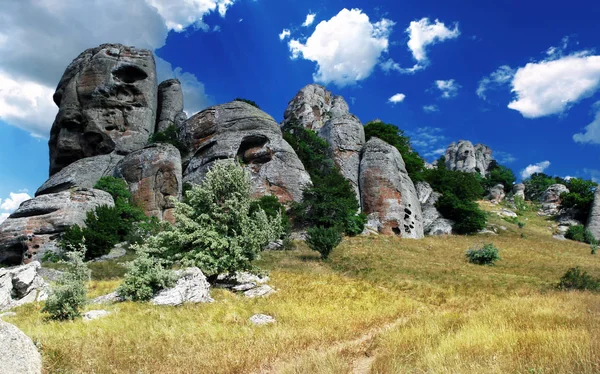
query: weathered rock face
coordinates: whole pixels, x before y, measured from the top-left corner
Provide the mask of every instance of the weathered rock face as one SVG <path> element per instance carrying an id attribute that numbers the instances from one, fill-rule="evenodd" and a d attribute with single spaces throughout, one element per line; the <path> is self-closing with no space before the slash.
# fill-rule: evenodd
<path id="1" fill-rule="evenodd" d="M 6 269 L 0 269 L 0 311 L 33 302 L 46 300 L 48 296 L 48 285 L 44 280 L 40 273 L 41 266 L 39 262 L 35 261 L 28 264 Z"/>
<path id="2" fill-rule="evenodd" d="M 540 199 L 541 205 L 541 209 L 540 214 L 545 215 L 557 215 L 560 211 L 560 205 L 561 203 L 560 194 L 569 192 L 568 188 L 564 185 L 560 184 L 553 184 L 541 195 Z"/>
<path id="3" fill-rule="evenodd" d="M 586 227 L 593 235 L 597 240 L 600 240 L 600 188 L 597 188 L 594 195 L 594 200 L 591 208 Z"/>
<path id="4" fill-rule="evenodd" d="M 75 224 L 83 226 L 87 212 L 101 205 L 113 206 L 114 202 L 110 194 L 100 190 L 81 188 L 37 196 L 33 199 L 26 201 L 0 225 L 0 264 L 17 265 L 23 262 L 27 263 L 35 259 L 39 259 L 45 252 L 56 249 L 56 241 L 61 233 L 68 227 Z"/>
<path id="5" fill-rule="evenodd" d="M 415 187 L 416 187 L 418 197 L 421 204 L 421 208 L 423 219 L 424 234 L 429 236 L 436 235 L 448 235 L 452 233 L 453 221 L 443 218 L 435 206 L 435 204 L 442 195 L 439 193 L 434 191 L 427 182 L 418 182 Z"/>
<path id="6" fill-rule="evenodd" d="M 60 107 L 52 128 L 49 141 L 50 155 L 50 175 L 55 174 L 66 166 L 82 158 L 115 152 L 124 155 L 143 147 L 154 130 L 156 122 L 157 93 L 156 70 L 152 51 L 140 50 L 118 44 L 105 44 L 98 47 L 89 49 L 80 54 L 67 68 L 60 81 L 54 96 L 54 102 Z"/>
<path id="7" fill-rule="evenodd" d="M 492 151 L 489 147 L 481 144 L 476 144 L 475 146 L 469 141 L 460 140 L 458 143 L 452 143 L 447 149 L 445 154 L 446 166 L 449 170 L 454 170 L 472 173 L 479 173 L 482 177 L 486 177 L 489 171 L 490 166 L 493 160 Z"/>
<path id="8" fill-rule="evenodd" d="M 345 178 L 350 181 L 356 193 L 357 199 L 360 203 L 360 197 L 358 176 L 360 164 L 360 153 L 365 141 L 364 128 L 357 117 L 349 113 L 349 108 L 343 97 L 334 95 L 322 86 L 313 83 L 301 89 L 298 93 L 289 103 L 284 115 L 283 126 L 297 125 L 316 131 L 319 136 L 327 141 L 333 154 L 333 159 Z"/>
<path id="9" fill-rule="evenodd" d="M 41 374 L 42 364 L 41 356 L 32 340 L 16 327 L 13 325 L 0 320 L 0 349 L 2 353 L 0 356 L 0 373 L 23 374 Z"/>
<path id="10" fill-rule="evenodd" d="M 64 191 L 74 187 L 93 188 L 100 178 L 106 176 L 112 176 L 117 163 L 124 157 L 115 153 L 89 157 L 74 162 L 50 177 L 36 192 L 36 196 Z"/>
<path id="11" fill-rule="evenodd" d="M 174 287 L 162 290 L 149 301 L 155 305 L 164 305 L 177 306 L 186 303 L 205 303 L 214 301 L 210 296 L 210 286 L 203 273 L 199 268 L 194 267 L 176 271 L 176 273 L 179 279 Z"/>
<path id="12" fill-rule="evenodd" d="M 174 222 L 174 210 L 175 206 L 173 199 L 177 200 L 181 197 L 182 189 L 182 170 L 180 153 L 178 149 L 169 144 L 160 143 L 150 145 L 140 150 L 131 153 L 123 158 L 115 168 L 115 176 L 123 178 L 127 182 L 134 201 L 142 207 L 146 215 L 169 221 Z"/>
<path id="13" fill-rule="evenodd" d="M 513 185 L 513 196 L 522 198 L 524 201 L 525 197 L 525 185 L 522 183 L 517 184 Z"/>
<path id="14" fill-rule="evenodd" d="M 504 199 L 506 195 L 504 191 L 504 185 L 500 184 L 497 185 L 491 188 L 487 196 L 486 195 L 486 200 L 488 200 L 494 203 L 499 203 L 504 200 Z"/>
<path id="15" fill-rule="evenodd" d="M 281 202 L 301 201 L 303 188 L 311 183 L 310 178 L 291 146 L 283 138 L 280 128 L 271 116 L 249 104 L 239 101 L 235 101 L 212 107 L 198 113 L 187 120 L 180 133 L 182 142 L 187 146 L 190 155 L 184 162 L 183 182 L 200 183 L 213 163 L 217 160 L 239 158 L 251 173 L 254 196 L 272 195 L 277 196 Z"/>
<path id="16" fill-rule="evenodd" d="M 161 82 L 158 88 L 158 106 L 156 131 L 159 132 L 166 130 L 170 126 L 175 126 L 176 128 L 180 128 L 187 118 L 187 117 L 183 110 L 184 106 L 183 96 L 180 81 L 176 79 L 171 79 Z"/>
<path id="17" fill-rule="evenodd" d="M 396 148 L 377 138 L 371 138 L 363 148 L 359 179 L 363 211 L 368 215 L 369 219 L 368 225 L 377 229 L 380 233 L 388 235 L 395 234 L 407 238 L 413 238 L 417 239 L 423 237 L 423 220 L 419 199 L 414 185 L 407 173 L 402 157 Z"/>

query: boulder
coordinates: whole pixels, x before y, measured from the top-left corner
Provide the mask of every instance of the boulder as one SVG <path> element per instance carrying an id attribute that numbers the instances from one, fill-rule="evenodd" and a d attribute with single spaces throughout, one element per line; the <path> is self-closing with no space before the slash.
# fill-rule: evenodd
<path id="1" fill-rule="evenodd" d="M 164 143 L 159 143 L 147 146 L 140 150 L 131 153 L 121 160 L 115 169 L 115 176 L 122 178 L 127 182 L 134 201 L 143 209 L 146 215 L 155 217 L 174 223 L 174 215 L 175 201 L 181 197 L 182 191 L 182 170 L 180 153 L 178 149 L 172 145 Z"/>
<path id="2" fill-rule="evenodd" d="M 159 132 L 165 131 L 168 127 L 173 126 L 178 129 L 180 128 L 187 118 L 187 117 L 184 111 L 184 100 L 180 81 L 177 79 L 170 79 L 160 83 L 158 87 L 158 97 L 157 120 L 156 131 Z"/>
<path id="3" fill-rule="evenodd" d="M 275 318 L 271 316 L 263 314 L 255 314 L 249 318 L 249 322 L 253 324 L 258 326 L 262 325 L 271 324 L 276 322 Z"/>
<path id="4" fill-rule="evenodd" d="M 525 198 L 525 185 L 522 183 L 517 184 L 513 185 L 513 196 L 515 197 L 519 197 L 524 200 Z"/>
<path id="5" fill-rule="evenodd" d="M 93 188 L 100 178 L 106 176 L 112 176 L 116 165 L 125 157 L 114 153 L 109 153 L 111 154 L 94 156 L 78 160 L 70 164 L 49 178 L 36 192 L 36 196 L 64 191 L 74 187 Z"/>
<path id="6" fill-rule="evenodd" d="M 26 201 L 0 225 L 0 263 L 10 265 L 17 265 L 21 263 L 27 263 L 35 259 L 40 259 L 45 252 L 56 250 L 57 241 L 62 233 L 69 227 L 75 224 L 85 226 L 84 221 L 86 217 L 86 213 L 101 205 L 114 206 L 112 196 L 108 193 L 100 190 L 83 188 L 76 188 L 61 192 L 41 195 Z"/>
<path id="7" fill-rule="evenodd" d="M 213 164 L 219 159 L 239 159 L 251 174 L 254 196 L 274 195 L 282 202 L 301 201 L 303 188 L 311 184 L 310 177 L 293 149 L 282 137 L 281 129 L 271 116 L 251 105 L 240 101 L 234 101 L 229 103 L 215 106 L 195 114 L 185 122 L 180 133 L 181 139 L 189 151 L 189 155 L 184 161 L 183 181 L 199 184 Z"/>
<path id="8" fill-rule="evenodd" d="M 482 144 L 473 145 L 470 141 L 461 140 L 457 143 L 451 143 L 447 149 L 445 154 L 446 166 L 449 170 L 453 170 L 474 173 L 478 173 L 485 178 L 489 174 L 489 170 L 493 160 L 492 154 L 492 150 L 488 147 Z"/>
<path id="9" fill-rule="evenodd" d="M 433 192 L 433 190 L 429 183 L 421 181 L 415 184 L 415 186 L 417 194 L 419 201 L 422 205 L 427 203 L 431 196 Z"/>
<path id="10" fill-rule="evenodd" d="M 438 199 L 442 196 L 440 193 L 433 191 L 429 184 L 426 182 L 418 182 L 416 186 L 418 196 L 421 203 L 421 207 L 423 219 L 424 234 L 430 236 L 449 235 L 451 234 L 454 223 L 453 221 L 443 218 L 435 206 Z"/>
<path id="11" fill-rule="evenodd" d="M 79 55 L 66 69 L 58 85 L 53 98 L 59 110 L 51 130 L 49 143 L 50 153 L 50 175 L 54 175 L 69 164 L 83 158 L 115 152 L 124 155 L 143 147 L 154 130 L 156 122 L 157 90 L 155 61 L 151 51 L 115 44 L 104 44 L 97 47 L 88 49 Z"/>
<path id="12" fill-rule="evenodd" d="M 174 287 L 162 290 L 153 297 L 150 302 L 155 305 L 162 305 L 177 306 L 186 303 L 209 303 L 214 301 L 210 296 L 210 286 L 203 273 L 199 268 L 194 267 L 176 271 L 176 274 L 179 279 Z"/>
<path id="13" fill-rule="evenodd" d="M 600 240 L 600 188 L 597 188 L 594 195 L 594 200 L 591 208 L 586 227 L 593 235 L 597 240 Z"/>
<path id="14" fill-rule="evenodd" d="M 28 264 L 10 268 L 0 268 L 0 310 L 5 310 L 28 303 L 46 300 L 48 296 L 48 285 L 39 273 L 41 267 L 39 262 L 35 261 Z"/>
<path id="15" fill-rule="evenodd" d="M 569 191 L 565 185 L 561 184 L 554 184 L 549 187 L 546 190 L 540 197 L 541 206 L 540 215 L 547 216 L 556 215 L 560 213 L 560 208 L 561 202 L 560 195 L 563 193 L 568 193 Z"/>
<path id="16" fill-rule="evenodd" d="M 497 184 L 497 185 L 491 188 L 488 194 L 485 198 L 485 199 L 490 201 L 493 203 L 499 203 L 503 201 L 506 195 L 504 191 L 504 185 L 500 184 Z"/>
<path id="17" fill-rule="evenodd" d="M 41 356 L 32 340 L 16 327 L 13 325 L 0 320 L 0 350 L 2 353 L 0 356 L 0 373 L 13 374 L 38 374 L 42 372 L 42 363 Z"/>
<path id="18" fill-rule="evenodd" d="M 407 172 L 402 157 L 396 148 L 375 137 L 369 140 L 363 147 L 359 179 L 363 212 L 368 215 L 368 225 L 385 235 L 398 235 L 405 238 L 412 238 L 416 239 L 423 238 L 423 219 L 420 204 L 415 187 Z"/>
<path id="19" fill-rule="evenodd" d="M 90 321 L 102 318 L 107 316 L 111 313 L 105 310 L 92 310 L 85 313 L 84 313 L 82 317 L 84 321 Z"/>
<path id="20" fill-rule="evenodd" d="M 248 298 L 252 298 L 259 297 L 268 296 L 276 292 L 275 291 L 271 286 L 264 284 L 263 285 L 250 289 L 244 292 L 244 296 Z"/>
<path id="21" fill-rule="evenodd" d="M 439 217 L 425 227 L 425 235 L 432 236 L 451 235 L 453 229 L 454 221 L 449 220 L 442 217 Z"/>
<path id="22" fill-rule="evenodd" d="M 120 297 L 116 291 L 108 294 L 97 297 L 93 299 L 88 302 L 90 304 L 110 304 L 115 303 L 122 302 L 125 300 L 124 299 Z"/>

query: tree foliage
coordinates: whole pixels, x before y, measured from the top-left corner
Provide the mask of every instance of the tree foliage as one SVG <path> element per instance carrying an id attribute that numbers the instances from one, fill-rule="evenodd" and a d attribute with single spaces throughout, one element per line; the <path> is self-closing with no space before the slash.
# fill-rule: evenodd
<path id="1" fill-rule="evenodd" d="M 237 98 L 233 100 L 236 101 L 244 102 L 253 106 L 257 108 L 258 109 L 260 109 L 259 105 L 255 102 L 254 101 L 242 98 Z"/>
<path id="2" fill-rule="evenodd" d="M 527 199 L 531 201 L 538 201 L 547 188 L 554 184 L 565 182 L 562 179 L 550 176 L 546 174 L 542 173 L 534 173 L 527 179 L 523 181 L 525 188 L 525 194 Z"/>
<path id="3" fill-rule="evenodd" d="M 488 190 L 497 185 L 502 184 L 506 193 L 511 192 L 512 187 L 516 180 L 516 178 L 512 170 L 504 166 L 499 164 L 494 160 L 490 166 L 490 172 L 487 178 L 488 179 L 484 179 L 484 186 L 486 190 Z"/>
<path id="4" fill-rule="evenodd" d="M 334 228 L 314 227 L 308 230 L 307 234 L 308 234 L 306 242 L 312 250 L 317 251 L 321 254 L 322 259 L 327 259 L 332 251 L 336 247 L 341 243 L 342 237 L 339 231 Z"/>
<path id="5" fill-rule="evenodd" d="M 570 192 L 561 194 L 561 205 L 563 208 L 572 209 L 575 211 L 575 218 L 583 222 L 587 221 L 594 199 L 594 194 L 598 184 L 592 181 L 578 178 L 572 178 L 566 181 L 566 185 Z"/>

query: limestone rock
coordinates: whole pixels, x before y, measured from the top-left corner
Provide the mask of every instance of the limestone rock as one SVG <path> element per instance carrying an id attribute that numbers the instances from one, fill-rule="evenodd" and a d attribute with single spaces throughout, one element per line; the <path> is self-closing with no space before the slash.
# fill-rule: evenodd
<path id="1" fill-rule="evenodd" d="M 446 219 L 441 215 L 435 206 L 435 204 L 442 195 L 439 193 L 434 191 L 427 182 L 418 182 L 416 185 L 417 194 L 421 203 L 421 207 L 423 219 L 424 234 L 430 236 L 449 235 L 451 234 L 454 223 L 453 221 Z"/>
<path id="2" fill-rule="evenodd" d="M 293 149 L 283 138 L 280 127 L 269 115 L 253 106 L 241 101 L 235 101 L 212 107 L 198 113 L 186 121 L 180 134 L 189 151 L 189 159 L 184 160 L 183 181 L 200 184 L 210 167 L 218 160 L 239 158 L 251 173 L 254 196 L 274 195 L 282 202 L 301 201 L 303 188 L 311 183 L 309 176 Z"/>
<path id="3" fill-rule="evenodd" d="M 104 44 L 97 47 L 88 49 L 79 55 L 66 69 L 59 83 L 53 98 L 59 110 L 51 130 L 49 143 L 50 153 L 50 176 L 79 159 L 114 152 L 124 155 L 143 147 L 154 130 L 156 122 L 157 90 L 155 61 L 151 51 L 115 44 Z"/>
<path id="4" fill-rule="evenodd" d="M 162 305 L 177 306 L 186 303 L 206 303 L 215 301 L 210 296 L 210 286 L 201 270 L 195 267 L 175 271 L 179 278 L 175 286 L 171 288 L 162 290 L 153 297 L 150 302 L 155 305 Z"/>
<path id="5" fill-rule="evenodd" d="M 501 217 L 513 218 L 517 218 L 518 216 L 516 213 L 508 209 L 504 208 L 500 209 L 502 210 L 496 212 L 497 215 Z"/>
<path id="6" fill-rule="evenodd" d="M 594 200 L 591 208 L 586 227 L 593 235 L 597 240 L 600 240 L 600 188 L 597 188 L 594 195 Z"/>
<path id="7" fill-rule="evenodd" d="M 444 217 L 439 217 L 426 226 L 425 230 L 425 234 L 429 236 L 435 236 L 448 235 L 452 234 L 453 226 L 454 226 L 454 222 L 448 219 L 442 218 Z"/>
<path id="8" fill-rule="evenodd" d="M 169 221 L 174 223 L 174 200 L 181 198 L 182 188 L 182 170 L 180 153 L 178 149 L 172 145 L 164 143 L 159 143 L 147 146 L 141 150 L 135 151 L 126 156 L 115 168 L 115 176 L 123 178 L 128 183 L 129 189 L 133 196 L 134 201 L 143 209 L 146 215 Z"/>
<path id="9" fill-rule="evenodd" d="M 117 163 L 124 157 L 111 152 L 111 154 L 94 156 L 78 160 L 72 163 L 50 177 L 36 192 L 36 196 L 64 191 L 74 187 L 93 188 L 100 178 L 106 176 L 112 176 Z"/>
<path id="10" fill-rule="evenodd" d="M 517 184 L 513 185 L 513 196 L 515 197 L 519 197 L 524 200 L 525 198 L 525 185 L 522 183 Z"/>
<path id="11" fill-rule="evenodd" d="M 263 314 L 255 314 L 249 318 L 249 322 L 250 322 L 255 325 L 262 325 L 271 324 L 276 322 L 275 318 L 271 316 Z"/>
<path id="12" fill-rule="evenodd" d="M 244 294 L 245 297 L 250 298 L 268 296 L 275 292 L 275 290 L 268 285 L 264 284 L 255 288 L 245 291 Z"/>
<path id="13" fill-rule="evenodd" d="M 126 256 L 127 252 L 124 246 L 128 244 L 127 242 L 123 242 L 116 245 L 111 249 L 110 249 L 109 253 L 101 256 L 90 261 L 93 262 L 100 262 L 114 260 L 121 257 Z"/>
<path id="14" fill-rule="evenodd" d="M 333 118 L 348 114 L 349 110 L 348 106 L 342 96 L 335 96 L 323 86 L 315 84 L 309 84 L 300 90 L 293 99 L 289 102 L 284 114 L 283 126 L 289 125 L 292 121 L 298 121 L 304 127 L 316 131 L 320 129 L 325 125 L 327 121 Z"/>
<path id="15" fill-rule="evenodd" d="M 39 262 L 35 261 L 28 264 L 10 268 L 0 268 L 0 310 L 4 310 L 28 303 L 45 300 L 48 296 L 48 285 L 39 273 L 41 266 Z"/>
<path id="16" fill-rule="evenodd" d="M 497 185 L 491 188 L 488 195 L 487 195 L 485 199 L 490 201 L 493 203 L 499 203 L 503 201 L 506 195 L 504 191 L 504 185 L 500 184 L 497 184 Z"/>
<path id="17" fill-rule="evenodd" d="M 546 216 L 556 215 L 560 213 L 560 207 L 561 203 L 560 194 L 569 192 L 568 188 L 562 184 L 554 184 L 549 187 L 546 190 L 540 197 L 541 207 L 539 214 Z"/>
<path id="18" fill-rule="evenodd" d="M 40 259 L 44 253 L 50 250 L 56 250 L 56 242 L 61 234 L 70 226 L 76 224 L 83 226 L 87 212 L 101 205 L 114 206 L 112 196 L 106 192 L 100 190 L 83 188 L 76 188 L 71 190 L 55 193 L 41 195 L 25 202 L 0 225 L 0 263 L 11 265 L 16 265 L 22 262 L 26 263 L 36 259 Z"/>
<path id="19" fill-rule="evenodd" d="M 420 181 L 415 184 L 415 186 L 417 194 L 419 201 L 422 205 L 427 203 L 433 191 L 432 187 L 426 182 Z"/>
<path id="20" fill-rule="evenodd" d="M 470 141 L 461 140 L 457 143 L 452 143 L 447 149 L 445 154 L 446 166 L 449 170 L 454 170 L 472 173 L 479 173 L 482 177 L 486 178 L 493 160 L 492 154 L 492 150 L 488 147 L 482 144 L 473 145 Z"/>
<path id="21" fill-rule="evenodd" d="M 2 353 L 0 356 L 0 373 L 13 374 L 37 374 L 41 373 L 42 367 L 42 363 L 41 356 L 32 340 L 16 327 L 13 325 L 0 320 L 0 350 Z"/>
<path id="22" fill-rule="evenodd" d="M 97 297 L 93 299 L 88 302 L 90 304 L 109 304 L 116 303 L 124 301 L 117 293 L 116 291 L 108 294 Z"/>
<path id="23" fill-rule="evenodd" d="M 395 234 L 403 237 L 416 239 L 423 238 L 423 219 L 420 204 L 415 187 L 407 172 L 402 157 L 396 148 L 377 138 L 371 138 L 363 148 L 359 179 L 363 212 L 368 215 L 369 220 L 368 225 L 375 227 L 381 234 L 391 235 Z"/>
<path id="24" fill-rule="evenodd" d="M 160 83 L 158 87 L 158 102 L 157 121 L 156 132 L 162 132 L 171 126 L 175 126 L 178 130 L 185 121 L 187 117 L 184 111 L 184 100 L 180 81 L 177 79 L 170 79 Z"/>
<path id="25" fill-rule="evenodd" d="M 84 313 L 82 317 L 84 321 L 90 321 L 102 318 L 107 316 L 111 313 L 105 310 L 92 310 L 85 313 Z"/>

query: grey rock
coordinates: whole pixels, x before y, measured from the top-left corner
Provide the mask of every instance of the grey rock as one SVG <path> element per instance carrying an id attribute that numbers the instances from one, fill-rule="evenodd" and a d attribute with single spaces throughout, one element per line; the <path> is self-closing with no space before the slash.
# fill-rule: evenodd
<path id="1" fill-rule="evenodd" d="M 237 272 L 233 275 L 227 274 L 219 274 L 215 283 L 215 287 L 224 288 L 228 288 L 232 289 L 239 286 L 243 288 L 251 284 L 255 287 L 260 284 L 263 284 L 269 281 L 269 276 L 264 275 L 264 276 L 248 273 L 250 272 Z"/>
<path id="2" fill-rule="evenodd" d="M 83 188 L 76 188 L 71 190 L 55 193 L 41 195 L 25 202 L 0 225 L 0 263 L 11 265 L 30 262 L 41 258 L 45 252 L 57 250 L 56 243 L 62 233 L 69 227 L 75 224 L 85 226 L 84 222 L 87 212 L 103 205 L 114 206 L 112 196 L 106 192 L 100 190 Z"/>
<path id="3" fill-rule="evenodd" d="M 478 234 L 485 235 L 490 235 L 494 236 L 498 235 L 497 233 L 491 230 L 486 228 L 487 229 L 482 229 L 482 230 L 478 232 Z"/>
<path id="4" fill-rule="evenodd" d="M 485 199 L 490 201 L 493 203 L 499 203 L 503 201 L 506 195 L 504 191 L 504 185 L 500 184 L 497 184 L 497 185 L 491 188 L 488 194 Z"/>
<path id="5" fill-rule="evenodd" d="M 48 285 L 39 273 L 41 266 L 39 262 L 35 261 L 28 264 L 10 268 L 0 268 L 0 310 L 5 310 L 28 303 L 46 300 L 48 296 Z"/>
<path id="6" fill-rule="evenodd" d="M 158 87 L 158 100 L 157 123 L 156 132 L 162 132 L 171 126 L 175 126 L 178 130 L 181 127 L 186 118 L 184 111 L 184 100 L 180 81 L 177 79 L 170 79 L 160 83 Z"/>
<path id="7" fill-rule="evenodd" d="M 442 195 L 439 193 L 434 191 L 427 182 L 418 182 L 415 187 L 420 201 L 423 219 L 424 234 L 428 236 L 451 235 L 454 223 L 455 222 L 444 218 L 439 212 L 435 206 L 435 204 Z"/>
<path id="8" fill-rule="evenodd" d="M 461 140 L 457 143 L 452 143 L 447 149 L 445 154 L 446 166 L 449 170 L 454 170 L 472 173 L 478 173 L 485 178 L 489 174 L 489 170 L 493 160 L 492 154 L 492 150 L 488 147 L 482 144 L 473 145 L 470 141 Z"/>
<path id="9" fill-rule="evenodd" d="M 32 340 L 27 336 L 23 332 L 13 325 L 0 320 L 0 350 L 2 353 L 0 356 L 0 373 L 13 374 L 37 374 L 41 373 L 42 367 L 42 363 L 41 356 Z"/>
<path id="10" fill-rule="evenodd" d="M 454 222 L 450 220 L 440 217 L 435 220 L 426 226 L 425 231 L 425 235 L 434 236 L 451 235 L 452 233 Z"/>
<path id="11" fill-rule="evenodd" d="M 600 188 L 597 188 L 594 195 L 594 200 L 590 212 L 587 222 L 586 227 L 592 234 L 597 240 L 600 240 Z"/>
<path id="12" fill-rule="evenodd" d="M 49 143 L 50 153 L 50 175 L 55 174 L 66 166 L 82 158 L 111 153 L 126 154 L 141 148 L 146 144 L 149 137 L 154 131 L 156 122 L 157 90 L 155 61 L 151 51 L 115 44 L 104 44 L 97 47 L 88 49 L 79 55 L 66 69 L 58 85 L 53 98 L 59 110 L 51 130 Z"/>
<path id="13" fill-rule="evenodd" d="M 92 310 L 85 313 L 84 313 L 82 317 L 84 321 L 90 321 L 102 318 L 107 316 L 111 313 L 105 310 Z"/>
<path id="14" fill-rule="evenodd" d="M 554 239 L 562 241 L 566 241 L 567 240 L 564 235 L 559 234 L 555 234 L 551 237 Z"/>
<path id="15" fill-rule="evenodd" d="M 513 218 L 517 218 L 518 216 L 516 213 L 508 209 L 504 208 L 500 209 L 502 210 L 496 212 L 497 215 L 501 217 Z"/>
<path id="16" fill-rule="evenodd" d="M 253 323 L 252 324 L 260 326 L 261 325 L 271 324 L 276 322 L 275 318 L 271 316 L 263 314 L 255 314 L 249 318 L 249 322 Z"/>
<path id="17" fill-rule="evenodd" d="M 201 270 L 194 267 L 176 271 L 176 274 L 179 278 L 175 286 L 171 288 L 162 290 L 155 295 L 150 301 L 153 305 L 160 305 L 177 306 L 186 303 L 209 303 L 214 301 L 210 296 L 210 286 Z"/>
<path id="18" fill-rule="evenodd" d="M 250 283 L 244 283 L 231 287 L 231 290 L 235 291 L 240 292 L 246 291 L 257 287 L 257 284 L 252 282 Z"/>
<path id="19" fill-rule="evenodd" d="M 525 198 L 525 186 L 523 183 L 519 183 L 514 185 L 513 186 L 513 196 L 515 197 L 519 197 L 524 200 Z"/>
<path id="20" fill-rule="evenodd" d="M 65 274 L 64 273 L 64 272 L 57 270 L 49 268 L 41 267 L 38 271 L 38 275 L 39 275 L 47 282 L 52 282 L 56 281 Z"/>
<path id="21" fill-rule="evenodd" d="M 360 187 L 363 212 L 368 215 L 368 226 L 376 228 L 379 233 L 387 235 L 398 235 L 406 238 L 421 239 L 424 235 L 421 207 L 415 187 L 407 172 L 402 157 L 396 148 L 381 140 L 374 137 L 367 142 L 363 149 L 360 167 Z"/>
<path id="22" fill-rule="evenodd" d="M 330 119 L 348 114 L 349 110 L 348 106 L 342 96 L 335 96 L 323 86 L 315 84 L 309 84 L 300 90 L 293 99 L 289 102 L 284 114 L 283 126 L 286 126 L 293 122 L 297 121 L 304 127 L 316 131 L 320 130 Z"/>
<path id="23" fill-rule="evenodd" d="M 92 260 L 92 262 L 100 262 L 114 260 L 121 257 L 125 256 L 127 254 L 127 250 L 123 247 L 129 243 L 125 242 L 124 243 L 120 243 L 118 244 L 110 250 L 108 254 L 104 255 Z"/>
<path id="24" fill-rule="evenodd" d="M 97 297 L 93 299 L 88 302 L 90 304 L 109 304 L 116 303 L 124 301 L 117 293 L 116 291 L 108 294 Z"/>
<path id="25" fill-rule="evenodd" d="M 275 291 L 275 290 L 270 287 L 269 285 L 264 284 L 262 285 L 257 287 L 246 291 L 244 292 L 244 296 L 248 298 L 250 298 L 268 296 L 276 292 Z"/>
<path id="26" fill-rule="evenodd" d="M 560 184 L 554 184 L 546 189 L 546 191 L 540 196 L 541 208 L 538 214 L 544 216 L 551 216 L 559 214 L 561 210 L 561 203 L 560 194 L 569 192 L 568 188 L 564 185 Z"/>
<path id="27" fill-rule="evenodd" d="M 131 153 L 121 160 L 115 169 L 115 176 L 122 178 L 127 182 L 134 201 L 142 208 L 147 216 L 153 216 L 173 223 L 175 219 L 174 215 L 175 201 L 181 197 L 183 181 L 180 151 L 171 144 L 159 143 L 147 146 L 140 150 Z"/>
<path id="28" fill-rule="evenodd" d="M 210 167 L 218 160 L 239 158 L 251 174 L 254 196 L 274 195 L 282 202 L 301 201 L 303 188 L 311 184 L 310 178 L 293 149 L 282 137 L 281 129 L 271 116 L 253 106 L 241 101 L 234 101 L 229 103 L 215 106 L 198 113 L 187 120 L 180 133 L 181 139 L 189 151 L 189 156 L 184 161 L 183 181 L 197 184 L 201 183 Z"/>
<path id="29" fill-rule="evenodd" d="M 283 240 L 279 239 L 269 243 L 264 249 L 266 251 L 279 250 L 283 249 Z"/>
<path id="30" fill-rule="evenodd" d="M 429 183 L 421 181 L 422 182 L 417 182 L 415 185 L 416 190 L 419 201 L 422 205 L 427 203 L 430 197 L 433 192 L 433 190 Z"/>
<path id="31" fill-rule="evenodd" d="M 50 177 L 36 192 L 36 196 L 64 191 L 74 187 L 93 188 L 100 178 L 106 176 L 112 176 L 117 163 L 124 157 L 111 152 L 111 154 L 94 156 L 78 160 L 72 163 Z"/>

